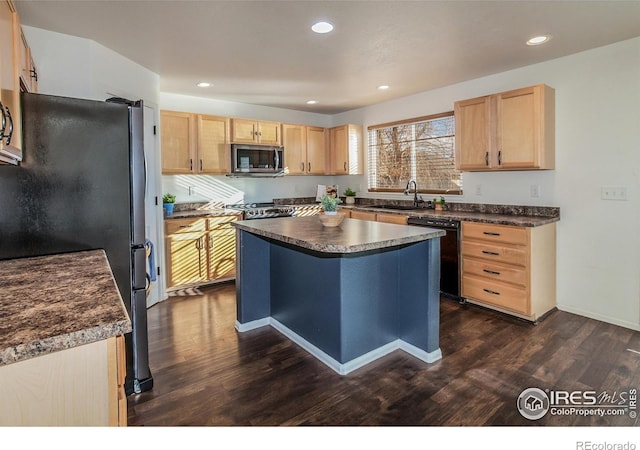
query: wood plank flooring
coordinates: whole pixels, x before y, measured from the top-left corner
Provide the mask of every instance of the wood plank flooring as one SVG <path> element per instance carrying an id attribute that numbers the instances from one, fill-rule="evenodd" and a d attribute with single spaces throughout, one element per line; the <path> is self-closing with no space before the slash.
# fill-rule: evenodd
<path id="1" fill-rule="evenodd" d="M 624 426 L 638 425 L 638 419 L 622 416 L 548 415 L 534 422 L 521 416 L 516 407 L 517 398 L 525 388 L 534 387 L 552 390 L 593 390 L 611 393 L 640 387 L 640 355 L 626 349 L 640 350 L 640 333 L 557 310 L 537 326 L 473 305 L 463 305 L 443 297 L 441 307 L 441 347 L 444 359 L 432 364 L 427 364 L 401 351 L 397 351 L 342 378 L 269 326 L 239 334 L 235 329 L 235 286 L 230 283 L 201 289 L 203 295 L 172 297 L 148 310 L 151 371 L 154 378 L 154 390 L 128 397 L 128 425 L 183 426 L 282 425 L 414 425 L 479 426 L 483 425 Z"/>

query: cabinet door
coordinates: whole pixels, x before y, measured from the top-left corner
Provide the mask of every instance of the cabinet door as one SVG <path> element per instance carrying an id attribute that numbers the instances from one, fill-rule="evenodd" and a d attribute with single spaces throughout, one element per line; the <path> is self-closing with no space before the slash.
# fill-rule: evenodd
<path id="1" fill-rule="evenodd" d="M 11 2 L 0 1 L 0 98 L 5 125 L 3 132 L 4 138 L 0 139 L 0 162 L 20 161 L 22 157 L 20 103 L 19 98 L 19 69 L 16 65 L 19 59 L 18 50 L 19 26 L 18 17 Z"/>
<path id="2" fill-rule="evenodd" d="M 290 175 L 297 175 L 306 174 L 307 170 L 306 157 L 307 144 L 306 133 L 306 127 L 301 125 L 282 124 L 282 137 L 284 149 L 284 166 L 288 167 Z"/>
<path id="3" fill-rule="evenodd" d="M 29 49 L 24 33 L 20 30 L 20 38 L 18 42 L 19 60 L 19 68 L 20 72 L 19 73 L 21 85 L 22 90 L 26 92 L 32 92 L 30 68 L 30 58 Z"/>
<path id="4" fill-rule="evenodd" d="M 257 124 L 258 132 L 258 143 L 266 145 L 281 145 L 281 124 L 277 122 L 266 122 L 262 121 Z"/>
<path id="5" fill-rule="evenodd" d="M 498 164 L 503 169 L 539 168 L 543 167 L 545 146 L 544 133 L 545 114 L 544 107 L 544 86 L 539 85 L 503 93 L 497 95 L 496 147 Z"/>
<path id="6" fill-rule="evenodd" d="M 162 173 L 168 174 L 195 173 L 194 162 L 196 143 L 196 132 L 195 115 L 187 113 L 168 111 L 161 111 L 161 131 Z"/>
<path id="7" fill-rule="evenodd" d="M 208 233 L 207 239 L 208 251 L 207 255 L 208 259 L 208 280 L 218 280 L 226 278 L 231 278 L 235 277 L 236 255 L 236 237 L 234 229 L 226 229 Z"/>
<path id="8" fill-rule="evenodd" d="M 257 143 L 257 125 L 254 120 L 242 119 L 235 119 L 235 118 L 231 120 L 231 141 L 234 143 Z"/>
<path id="9" fill-rule="evenodd" d="M 312 174 L 326 174 L 326 132 L 324 128 L 318 127 L 307 127 L 307 173 Z"/>
<path id="10" fill-rule="evenodd" d="M 224 174 L 230 172 L 230 151 L 228 143 L 228 119 L 224 117 L 211 116 L 205 115 L 198 115 L 198 138 L 197 145 L 198 153 L 198 171 L 202 173 Z"/>
<path id="11" fill-rule="evenodd" d="M 349 155 L 348 140 L 349 137 L 348 132 L 348 125 L 332 128 L 330 131 L 330 141 L 331 145 L 330 156 L 331 160 L 330 169 L 330 173 L 335 174 L 348 174 L 348 159 Z"/>
<path id="12" fill-rule="evenodd" d="M 456 169 L 461 170 L 487 170 L 493 165 L 492 152 L 491 111 L 492 102 L 489 96 L 457 102 L 454 104 L 455 124 L 455 135 Z"/>
<path id="13" fill-rule="evenodd" d="M 165 238 L 165 245 L 167 257 L 167 273 L 166 278 L 167 288 L 201 283 L 207 279 L 206 252 L 206 233 L 184 232 L 170 235 Z"/>

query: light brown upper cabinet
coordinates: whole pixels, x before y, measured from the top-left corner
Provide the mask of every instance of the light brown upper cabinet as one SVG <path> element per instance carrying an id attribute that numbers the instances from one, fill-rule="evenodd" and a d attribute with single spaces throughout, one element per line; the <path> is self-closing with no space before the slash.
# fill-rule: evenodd
<path id="1" fill-rule="evenodd" d="M 459 170 L 473 171 L 554 169 L 555 165 L 555 90 L 545 85 L 538 85 L 487 96 L 455 102 L 454 106 L 456 134 L 456 165 Z"/>
<path id="2" fill-rule="evenodd" d="M 0 163 L 16 164 L 22 160 L 21 123 L 20 105 L 19 68 L 18 40 L 20 36 L 19 18 L 12 1 L 0 1 L 0 96 L 2 124 L 0 131 Z"/>
<path id="3" fill-rule="evenodd" d="M 237 119 L 235 118 L 231 120 L 231 143 L 238 143 L 259 144 L 268 145 L 281 145 L 281 124 L 277 122 L 259 121 L 248 119 Z"/>
<path id="4" fill-rule="evenodd" d="M 307 127 L 303 125 L 287 124 L 282 124 L 282 144 L 284 148 L 284 164 L 288 169 L 290 175 L 302 175 L 307 174 Z"/>
<path id="5" fill-rule="evenodd" d="M 163 110 L 160 114 L 161 120 L 162 170 L 163 174 L 194 174 L 199 173 L 222 174 L 228 173 L 230 169 L 229 130 L 229 119 L 225 117 L 213 116 Z"/>
<path id="6" fill-rule="evenodd" d="M 20 36 L 18 42 L 19 58 L 20 68 L 19 66 L 20 87 L 23 92 L 38 93 L 38 74 L 36 66 L 32 56 L 30 48 L 22 30 L 20 30 Z"/>
<path id="7" fill-rule="evenodd" d="M 349 124 L 336 127 L 330 129 L 330 174 L 343 175 L 345 174 L 354 175 L 363 173 L 362 126 Z"/>
<path id="8" fill-rule="evenodd" d="M 307 139 L 307 163 L 307 174 L 318 175 L 322 175 L 327 173 L 327 129 L 320 127 L 313 127 L 310 126 L 306 127 Z M 286 159 L 286 152 L 285 154 L 285 161 Z"/>

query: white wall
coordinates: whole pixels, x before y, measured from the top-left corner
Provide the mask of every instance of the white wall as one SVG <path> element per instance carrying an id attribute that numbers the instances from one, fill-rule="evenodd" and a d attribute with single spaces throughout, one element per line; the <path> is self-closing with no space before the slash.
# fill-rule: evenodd
<path id="1" fill-rule="evenodd" d="M 446 200 L 483 203 L 560 206 L 562 218 L 558 224 L 557 247 L 558 276 L 557 295 L 558 308 L 638 330 L 640 323 L 640 37 L 631 40 L 542 63 L 430 91 L 334 116 L 333 123 L 361 123 L 365 126 L 452 110 L 454 101 L 542 83 L 556 89 L 556 169 L 552 171 L 468 173 L 463 174 L 465 194 L 457 197 L 451 196 Z M 628 191 L 628 201 L 602 201 L 601 186 L 625 186 Z M 530 185 L 540 185 L 541 198 L 530 197 Z M 481 186 L 482 196 L 475 195 L 477 186 Z M 363 185 L 358 188 L 363 193 L 367 187 Z"/>

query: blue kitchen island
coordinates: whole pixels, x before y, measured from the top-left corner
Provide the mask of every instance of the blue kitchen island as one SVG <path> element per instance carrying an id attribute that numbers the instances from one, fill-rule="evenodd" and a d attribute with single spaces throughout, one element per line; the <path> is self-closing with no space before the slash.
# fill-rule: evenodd
<path id="1" fill-rule="evenodd" d="M 432 362 L 441 358 L 439 343 L 439 317 L 440 237 L 446 233 L 442 230 L 351 219 L 345 219 L 339 227 L 324 227 L 317 216 L 238 221 L 233 223 L 237 230 L 237 272 L 236 276 L 237 308 L 236 330 L 243 332 L 270 325 L 301 346 L 342 376 L 397 349 L 403 350 L 426 362 Z"/>

